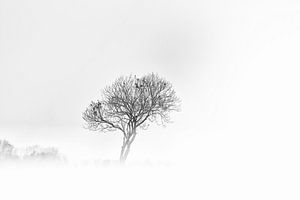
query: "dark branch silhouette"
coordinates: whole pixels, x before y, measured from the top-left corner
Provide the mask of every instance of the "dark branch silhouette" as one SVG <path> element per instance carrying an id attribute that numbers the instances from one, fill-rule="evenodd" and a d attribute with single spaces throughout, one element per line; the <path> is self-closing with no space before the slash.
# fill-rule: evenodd
<path id="1" fill-rule="evenodd" d="M 125 162 L 130 150 L 130 147 L 137 134 L 137 129 L 140 128 L 144 129 L 147 128 L 150 122 L 156 122 L 160 124 L 164 124 L 170 122 L 170 112 L 175 111 L 179 111 L 179 100 L 174 91 L 171 83 L 155 74 L 151 73 L 151 74 L 138 78 L 132 76 L 122 77 L 118 78 L 112 85 L 105 88 L 102 92 L 102 99 L 96 102 L 92 102 L 83 114 L 83 118 L 87 123 L 87 128 L 94 131 L 111 131 L 118 130 L 123 133 L 123 143 L 120 156 L 120 162 Z"/>

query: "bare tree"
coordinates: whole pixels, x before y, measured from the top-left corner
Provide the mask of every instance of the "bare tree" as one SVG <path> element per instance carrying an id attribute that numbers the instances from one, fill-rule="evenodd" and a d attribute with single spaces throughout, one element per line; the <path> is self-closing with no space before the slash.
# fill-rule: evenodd
<path id="1" fill-rule="evenodd" d="M 155 74 L 152 73 L 137 79 L 136 76 L 119 77 L 111 86 L 106 87 L 102 92 L 102 99 L 96 102 L 92 102 L 83 114 L 83 118 L 87 123 L 87 129 L 95 131 L 110 131 L 119 130 L 123 135 L 123 144 L 121 149 L 120 158 L 121 163 L 125 162 L 129 153 L 131 145 L 137 134 L 137 128 L 146 129 L 151 122 L 156 122 L 160 124 L 164 124 L 171 121 L 169 115 L 171 111 L 179 111 L 179 99 L 176 95 L 172 87 L 171 83 Z"/>

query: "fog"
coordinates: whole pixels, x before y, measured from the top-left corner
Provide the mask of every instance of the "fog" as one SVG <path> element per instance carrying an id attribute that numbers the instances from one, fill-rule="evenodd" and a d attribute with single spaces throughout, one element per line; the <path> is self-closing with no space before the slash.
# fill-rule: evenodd
<path id="1" fill-rule="evenodd" d="M 139 199 L 165 199 L 169 198 L 206 199 L 299 199 L 299 158 L 299 93 L 300 3 L 296 1 L 232 1 L 178 1 L 118 1 L 93 1 L 69 0 L 39 1 L 0 0 L 0 139 L 5 139 L 18 147 L 34 145 L 53 146 L 66 155 L 71 163 L 81 163 L 85 160 L 117 160 L 120 152 L 122 138 L 120 132 L 106 133 L 91 132 L 83 128 L 82 113 L 92 100 L 99 98 L 101 89 L 121 75 L 143 75 L 154 71 L 171 82 L 182 102 L 181 111 L 172 115 L 173 122 L 164 127 L 154 125 L 145 131 L 139 131 L 128 159 L 129 166 L 124 168 L 69 165 L 65 167 L 24 167 L 14 164 L 1 170 L 6 197 L 40 199 L 92 198 L 103 197 L 110 199 L 128 198 Z M 166 163 L 157 166 L 148 163 Z"/>

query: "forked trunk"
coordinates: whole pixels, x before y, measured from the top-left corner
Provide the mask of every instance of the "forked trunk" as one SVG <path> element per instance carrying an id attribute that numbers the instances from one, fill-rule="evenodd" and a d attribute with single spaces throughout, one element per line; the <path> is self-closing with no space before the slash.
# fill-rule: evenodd
<path id="1" fill-rule="evenodd" d="M 130 151 L 130 149 L 131 145 L 134 140 L 136 133 L 133 133 L 129 138 L 125 138 L 124 136 L 123 141 L 123 143 L 120 155 L 120 163 L 123 164 L 124 164 L 127 158 Z"/>
<path id="2" fill-rule="evenodd" d="M 120 156 L 120 163 L 123 163 L 121 164 L 125 163 L 126 160 L 128 156 L 130 149 L 130 145 L 129 143 L 125 143 L 122 147 L 122 148 Z"/>

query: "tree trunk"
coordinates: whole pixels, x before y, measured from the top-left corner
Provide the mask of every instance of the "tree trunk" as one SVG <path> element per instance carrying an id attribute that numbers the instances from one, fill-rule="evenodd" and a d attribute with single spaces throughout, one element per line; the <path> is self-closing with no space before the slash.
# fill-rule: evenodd
<path id="1" fill-rule="evenodd" d="M 130 151 L 130 149 L 131 145 L 135 138 L 136 134 L 137 133 L 133 133 L 129 138 L 125 138 L 124 136 L 123 141 L 123 143 L 120 155 L 120 163 L 123 164 L 124 164 L 127 158 Z"/>
<path id="2" fill-rule="evenodd" d="M 120 156 L 120 163 L 123 163 L 121 164 L 125 163 L 126 160 L 128 156 L 130 149 L 130 145 L 128 142 L 126 143 L 122 146 L 122 148 Z"/>

